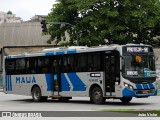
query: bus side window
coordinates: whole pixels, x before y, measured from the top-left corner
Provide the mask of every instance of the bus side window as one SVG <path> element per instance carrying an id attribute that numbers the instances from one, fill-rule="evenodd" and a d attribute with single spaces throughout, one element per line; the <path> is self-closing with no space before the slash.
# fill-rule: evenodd
<path id="1" fill-rule="evenodd" d="M 77 54 L 75 57 L 75 71 L 83 72 L 87 72 L 87 54 Z"/>
<path id="2" fill-rule="evenodd" d="M 6 67 L 5 65 L 6 70 L 6 74 L 11 75 L 9 74 L 14 74 L 15 70 L 15 61 L 13 60 L 6 60 Z"/>
<path id="3" fill-rule="evenodd" d="M 37 72 L 37 73 L 41 74 L 44 73 L 42 74 L 46 73 L 49 73 L 49 58 L 48 57 L 46 58 L 38 58 Z"/>
<path id="4" fill-rule="evenodd" d="M 63 71 L 66 72 L 73 72 L 74 70 L 74 56 L 69 55 L 64 57 L 63 58 Z"/>
<path id="5" fill-rule="evenodd" d="M 37 65 L 36 58 L 28 58 L 26 59 L 26 63 L 27 73 L 30 74 L 35 74 L 36 72 L 36 67 Z"/>
<path id="6" fill-rule="evenodd" d="M 78 55 L 75 55 L 75 71 L 80 71 L 79 60 Z"/>
<path id="7" fill-rule="evenodd" d="M 25 59 L 16 59 L 16 70 L 15 70 L 17 74 L 25 74 Z"/>
<path id="8" fill-rule="evenodd" d="M 102 68 L 101 63 L 101 57 L 102 59 L 101 53 L 90 53 L 88 56 L 88 66 L 89 64 L 88 68 L 89 66 L 88 71 L 92 72 L 90 71 L 98 71 L 102 70 L 101 66 Z"/>

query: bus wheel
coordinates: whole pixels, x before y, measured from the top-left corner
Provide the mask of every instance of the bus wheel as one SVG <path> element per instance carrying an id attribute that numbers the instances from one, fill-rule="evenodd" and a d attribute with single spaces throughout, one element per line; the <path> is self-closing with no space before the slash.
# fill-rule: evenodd
<path id="1" fill-rule="evenodd" d="M 105 102 L 105 98 L 103 98 L 103 93 L 100 87 L 95 87 L 92 92 L 92 97 L 91 98 L 92 100 L 91 101 L 96 104 L 101 104 Z"/>
<path id="2" fill-rule="evenodd" d="M 41 91 L 39 87 L 34 87 L 32 93 L 32 97 L 34 102 L 39 102 L 43 100 L 42 96 L 41 95 Z"/>
<path id="3" fill-rule="evenodd" d="M 132 97 L 123 97 L 119 99 L 124 103 L 129 103 L 132 99 Z"/>

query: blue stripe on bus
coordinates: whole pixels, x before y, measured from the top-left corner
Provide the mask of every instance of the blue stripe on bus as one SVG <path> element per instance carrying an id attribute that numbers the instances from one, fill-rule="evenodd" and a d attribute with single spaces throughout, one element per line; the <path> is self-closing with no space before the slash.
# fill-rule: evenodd
<path id="1" fill-rule="evenodd" d="M 12 84 L 11 79 L 11 75 L 9 75 L 9 91 L 12 91 Z"/>
<path id="2" fill-rule="evenodd" d="M 60 55 L 64 54 L 64 51 L 58 51 L 57 50 L 56 55 Z"/>
<path id="3" fill-rule="evenodd" d="M 8 76 L 6 74 L 6 91 L 8 91 L 8 78 L 7 80 Z"/>
<path id="4" fill-rule="evenodd" d="M 142 84 L 143 88 L 145 89 L 149 89 L 148 84 Z"/>
<path id="5" fill-rule="evenodd" d="M 136 84 L 137 89 L 143 89 L 141 85 L 142 84 Z"/>
<path id="6" fill-rule="evenodd" d="M 11 56 L 6 56 L 6 59 L 11 59 Z"/>
<path id="7" fill-rule="evenodd" d="M 8 80 L 7 78 L 8 82 L 8 91 L 10 91 L 10 78 L 8 74 Z"/>
<path id="8" fill-rule="evenodd" d="M 76 53 L 76 50 L 69 50 L 68 49 L 67 54 L 72 54 Z"/>
<path id="9" fill-rule="evenodd" d="M 153 84 L 149 83 L 151 84 L 136 84 L 137 89 L 154 89 L 154 88 Z"/>
<path id="10" fill-rule="evenodd" d="M 11 82 L 11 92 L 12 90 L 12 79 L 10 74 Z"/>
<path id="11" fill-rule="evenodd" d="M 54 55 L 54 52 L 47 52 L 46 51 L 45 56 L 49 56 Z"/>
<path id="12" fill-rule="evenodd" d="M 76 73 L 67 73 L 68 76 L 73 86 L 73 91 L 86 91 L 86 89 L 85 85 L 82 81 L 78 76 Z"/>
<path id="13" fill-rule="evenodd" d="M 148 84 L 150 89 L 154 89 L 154 87 L 152 83 Z"/>
<path id="14" fill-rule="evenodd" d="M 62 91 L 70 91 L 70 87 L 68 86 L 70 86 L 64 74 L 65 73 L 61 73 L 61 87 Z"/>
<path id="15" fill-rule="evenodd" d="M 6 91 L 12 91 L 12 82 L 11 75 L 6 75 Z"/>
<path id="16" fill-rule="evenodd" d="M 52 74 L 45 74 L 47 85 L 47 91 L 53 91 L 53 83 Z"/>

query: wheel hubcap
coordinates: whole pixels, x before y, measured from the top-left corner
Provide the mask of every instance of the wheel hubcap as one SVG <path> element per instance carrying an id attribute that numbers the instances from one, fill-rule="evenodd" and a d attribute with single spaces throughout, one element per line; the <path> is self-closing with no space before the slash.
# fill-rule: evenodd
<path id="1" fill-rule="evenodd" d="M 101 98 L 101 93 L 98 91 L 96 91 L 94 97 L 95 95 L 95 99 L 98 100 Z"/>
<path id="2" fill-rule="evenodd" d="M 39 93 L 40 92 L 36 91 L 34 93 L 34 98 L 37 99 L 39 98 Z"/>

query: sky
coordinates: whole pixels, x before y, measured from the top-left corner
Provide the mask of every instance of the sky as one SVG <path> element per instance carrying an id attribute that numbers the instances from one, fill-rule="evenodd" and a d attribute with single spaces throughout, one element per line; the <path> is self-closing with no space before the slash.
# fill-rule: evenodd
<path id="1" fill-rule="evenodd" d="M 5 12 L 11 11 L 14 14 L 16 14 L 16 17 L 21 17 L 23 21 L 31 20 L 29 19 L 31 18 L 35 15 L 46 15 L 51 12 L 52 6 L 52 5 L 56 3 L 54 2 L 57 0 L 0 0 L 0 11 Z"/>

